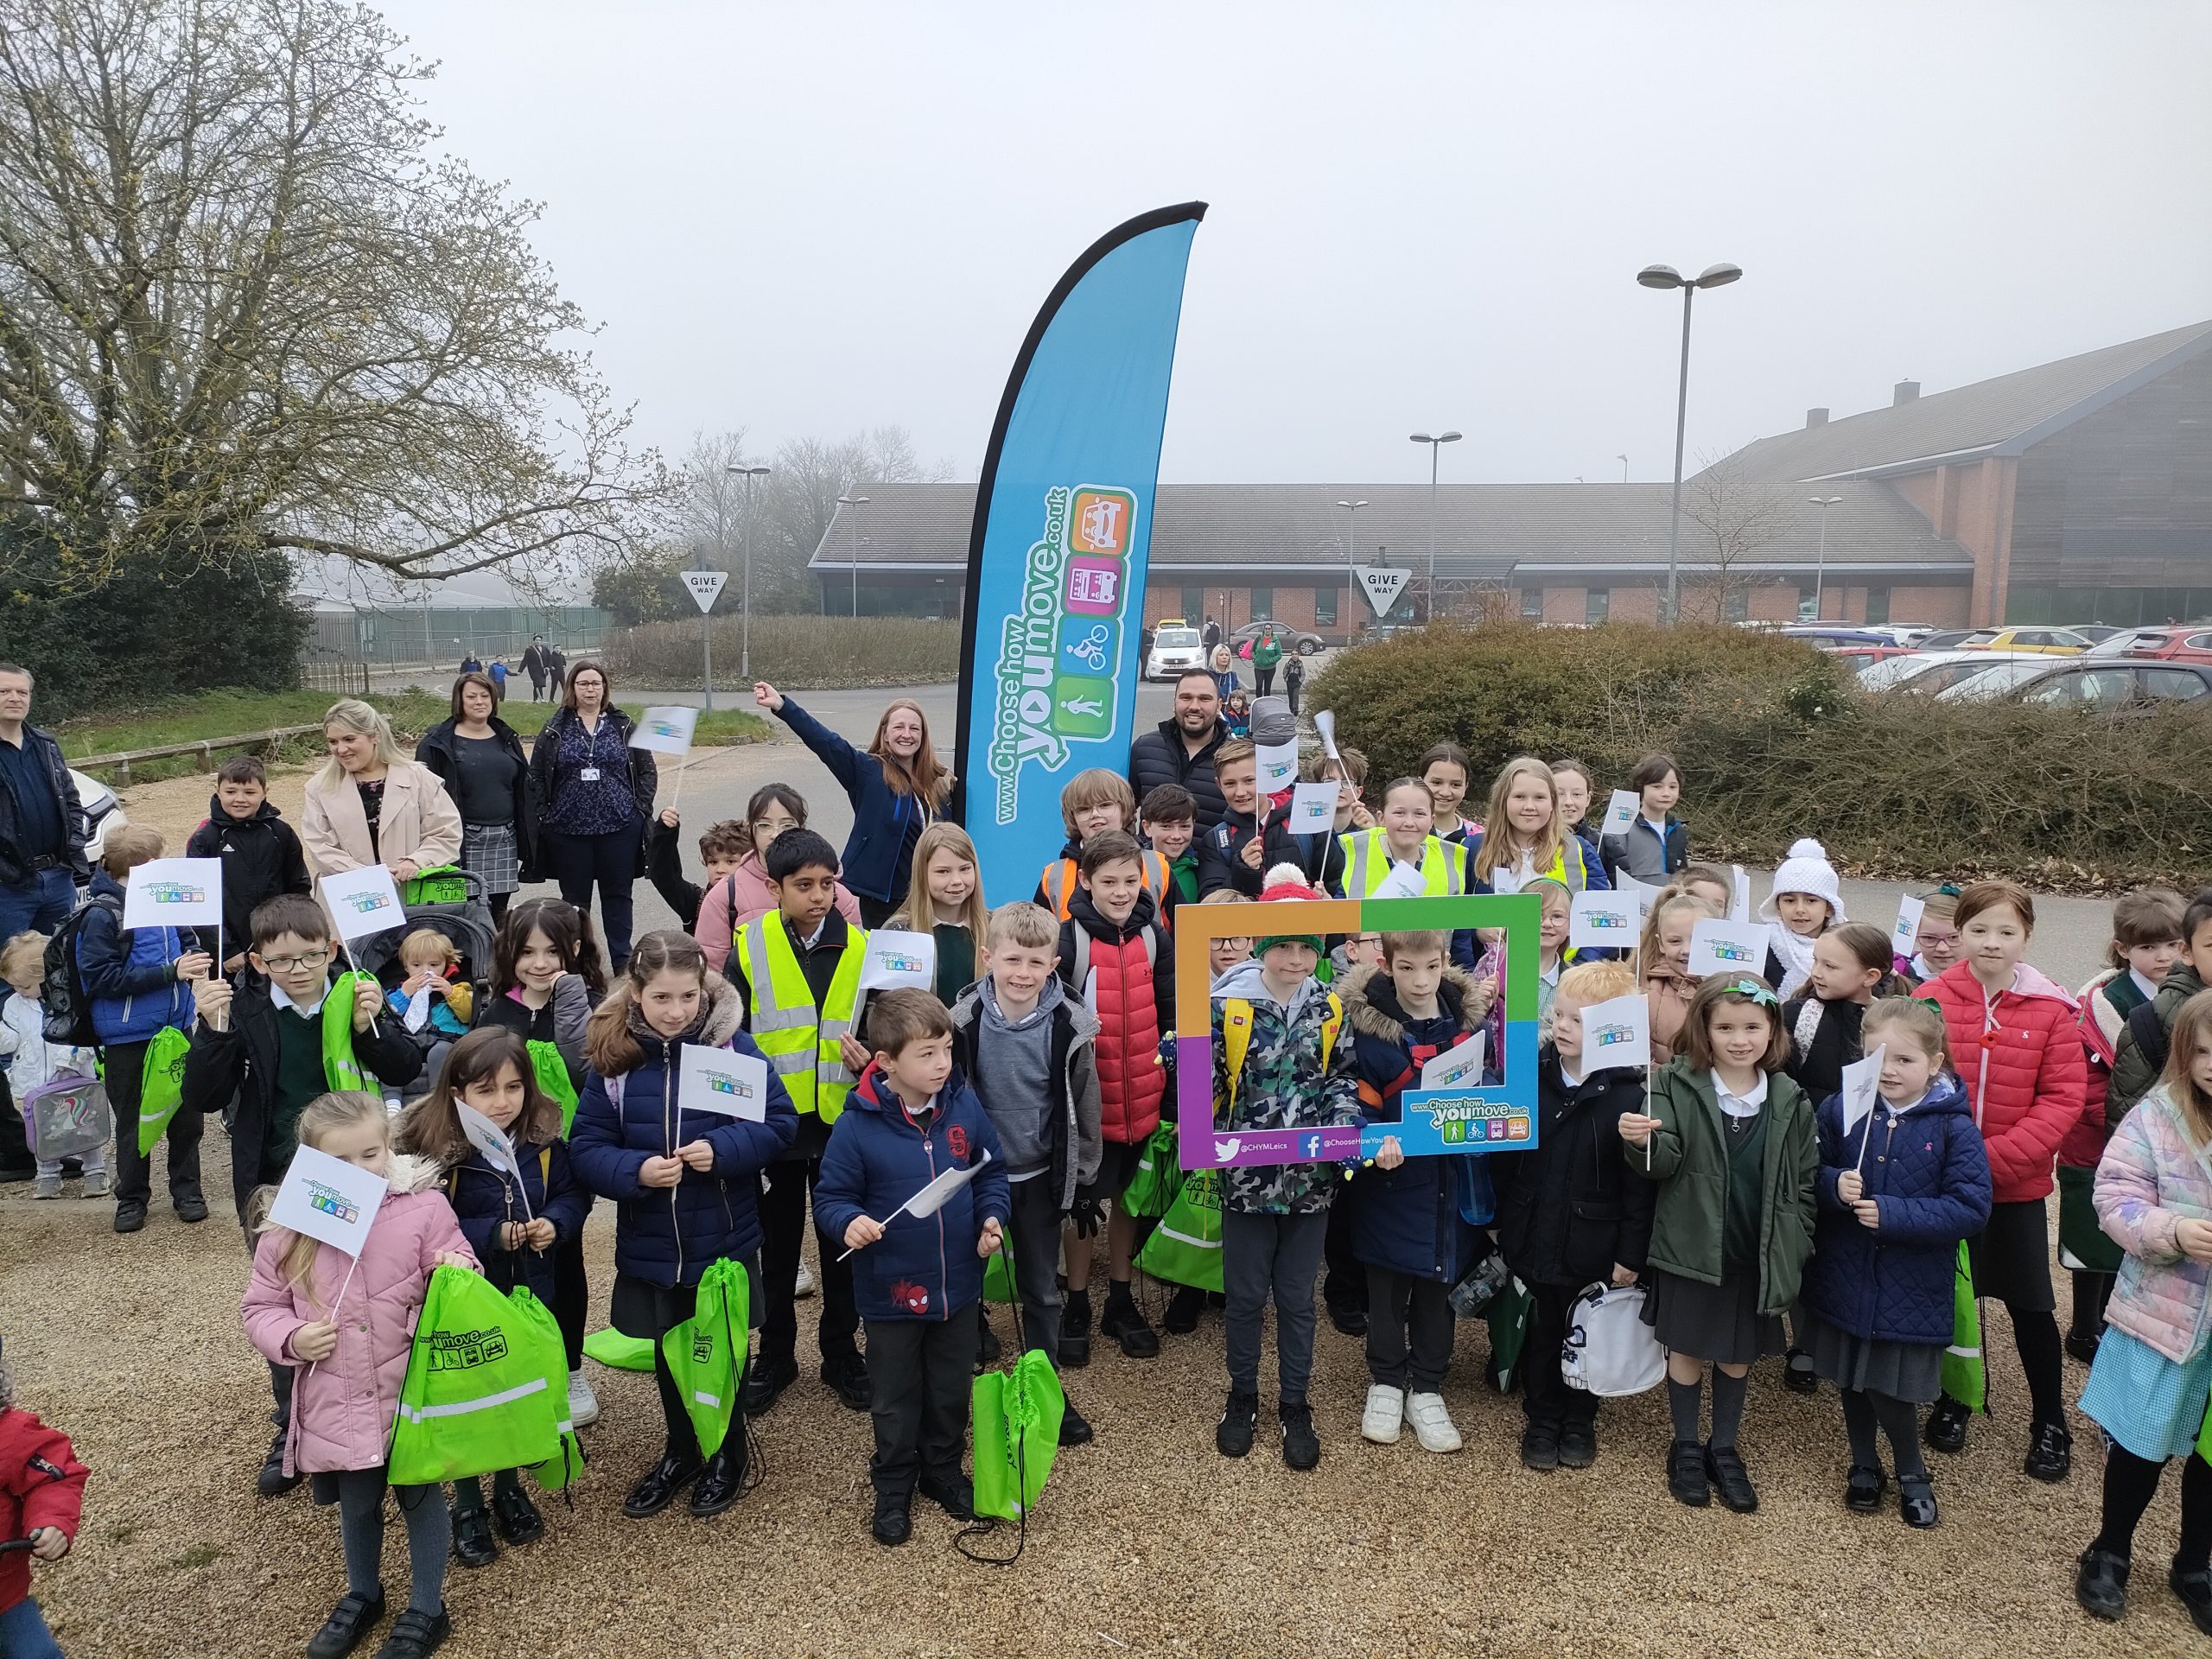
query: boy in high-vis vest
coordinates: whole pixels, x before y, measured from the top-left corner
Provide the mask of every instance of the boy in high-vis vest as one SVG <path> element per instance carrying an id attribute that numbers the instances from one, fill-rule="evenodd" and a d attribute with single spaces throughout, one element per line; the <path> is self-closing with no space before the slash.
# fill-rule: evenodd
<path id="1" fill-rule="evenodd" d="M 1058 922 L 1066 924 L 1080 880 L 1079 861 L 1083 842 L 1108 830 L 1135 834 L 1137 806 L 1132 787 L 1122 775 L 1104 768 L 1090 768 L 1080 772 L 1064 787 L 1060 802 L 1066 839 L 1061 855 L 1044 869 L 1033 901 L 1052 912 Z M 1147 849 L 1141 858 L 1144 891 L 1151 895 L 1162 925 L 1167 925 L 1178 899 L 1167 858 Z"/>
<path id="2" fill-rule="evenodd" d="M 237 1097 L 229 1122 L 234 1196 L 242 1225 L 255 1188 L 281 1183 L 295 1152 L 300 1115 L 315 1098 L 332 1091 L 395 1092 L 415 1079 L 423 1056 L 398 1020 L 378 1018 L 385 995 L 373 976 L 340 969 L 330 921 L 321 903 L 306 894 L 282 894 L 264 900 L 251 912 L 251 950 L 238 988 L 219 976 L 194 986 L 195 1022 L 181 1084 L 181 1109 L 220 1116 Z M 300 1477 L 284 1473 L 283 1457 L 295 1368 L 270 1366 L 278 1426 L 256 1484 L 262 1496 L 274 1497 L 299 1484 Z"/>
<path id="3" fill-rule="evenodd" d="M 847 922 L 835 905 L 840 862 L 833 847 L 816 832 L 795 828 L 776 836 L 762 861 L 777 906 L 740 927 L 723 970 L 745 996 L 744 1026 L 782 1081 L 798 1114 L 799 1132 L 792 1145 L 768 1168 L 760 1205 L 763 1319 L 760 1350 L 744 1385 L 743 1409 L 756 1414 L 766 1409 L 798 1376 L 795 1293 L 810 1190 L 819 1183 L 823 1154 L 855 1077 L 868 1061 L 854 1030 L 867 934 Z M 838 1260 L 845 1247 L 816 1230 L 822 1297 L 818 1333 L 822 1381 L 852 1410 L 869 1409 L 870 1378 L 856 1343 L 859 1322 L 850 1264 Z"/>
<path id="4" fill-rule="evenodd" d="M 1229 1394 L 1217 1431 L 1217 1449 L 1226 1457 L 1242 1457 L 1251 1450 L 1256 1427 L 1262 1330 L 1269 1298 L 1275 1305 L 1282 1457 L 1293 1470 L 1312 1470 L 1321 1454 L 1306 1397 L 1315 1335 L 1314 1288 L 1324 1251 L 1328 1211 L 1344 1175 L 1333 1162 L 1230 1167 L 1223 1178 L 1223 1260 Z M 1211 992 L 1214 1118 L 1220 1130 L 1351 1126 L 1359 1122 L 1358 1083 L 1341 1001 L 1313 976 L 1323 947 L 1319 934 L 1295 932 L 1294 911 L 1257 939 L 1258 957 L 1221 976 Z M 1269 870 L 1261 902 L 1312 900 L 1323 897 L 1287 865 Z"/>

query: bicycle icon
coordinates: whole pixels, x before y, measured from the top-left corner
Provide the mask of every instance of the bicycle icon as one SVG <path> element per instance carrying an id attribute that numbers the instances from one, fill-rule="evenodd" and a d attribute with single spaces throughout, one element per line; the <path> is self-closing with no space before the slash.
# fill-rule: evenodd
<path id="1" fill-rule="evenodd" d="M 1108 666 L 1107 646 L 1110 635 L 1107 625 L 1101 623 L 1095 626 L 1086 639 L 1068 643 L 1065 647 L 1068 655 L 1095 672 L 1103 673 Z"/>

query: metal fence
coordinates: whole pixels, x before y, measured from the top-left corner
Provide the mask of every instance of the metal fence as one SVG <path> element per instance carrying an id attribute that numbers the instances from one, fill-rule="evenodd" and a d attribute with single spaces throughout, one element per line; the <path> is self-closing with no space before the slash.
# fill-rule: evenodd
<path id="1" fill-rule="evenodd" d="M 423 664 L 455 666 L 471 652 L 486 664 L 502 657 L 514 668 L 533 638 L 539 636 L 569 656 L 600 647 L 607 626 L 606 613 L 594 607 L 540 608 L 516 607 L 477 609 L 401 608 L 315 613 L 304 659 L 309 666 L 347 663 L 381 667 Z"/>
<path id="2" fill-rule="evenodd" d="M 340 696 L 365 696 L 370 689 L 370 664 L 363 661 L 309 660 L 300 664 L 299 685 L 302 689 L 326 691 Z"/>

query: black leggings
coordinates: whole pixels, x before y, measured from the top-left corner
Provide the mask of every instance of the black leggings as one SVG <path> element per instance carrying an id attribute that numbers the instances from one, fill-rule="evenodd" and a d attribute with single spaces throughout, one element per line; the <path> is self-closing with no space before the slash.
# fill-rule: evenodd
<path id="1" fill-rule="evenodd" d="M 2139 1458 L 2114 1443 L 2108 1450 L 2103 1484 L 2102 1528 L 2091 1547 L 2130 1560 L 2135 1528 L 2157 1492 L 2165 1463 Z M 2202 1571 L 2212 1565 L 2212 1465 L 2191 1454 L 2183 1458 L 2181 1494 L 2181 1530 L 2173 1565 L 2183 1572 Z"/>

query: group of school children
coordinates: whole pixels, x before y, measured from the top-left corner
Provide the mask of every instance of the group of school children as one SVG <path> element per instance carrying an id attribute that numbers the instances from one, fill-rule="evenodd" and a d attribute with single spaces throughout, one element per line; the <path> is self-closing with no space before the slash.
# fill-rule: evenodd
<path id="1" fill-rule="evenodd" d="M 556 899 L 513 904 L 476 996 L 427 948 L 404 958 L 397 995 L 340 965 L 328 920 L 280 854 L 232 925 L 228 978 L 193 938 L 119 926 L 121 883 L 162 844 L 137 830 L 111 839 L 80 950 L 119 1121 L 118 1197 L 145 1198 L 131 1056 L 166 1023 L 190 1033 L 168 1167 L 177 1219 L 197 1221 L 200 1121 L 228 1124 L 234 1195 L 255 1253 L 244 1325 L 270 1367 L 277 1431 L 257 1485 L 271 1498 L 308 1480 L 339 1512 L 348 1588 L 307 1650 L 347 1654 L 384 1620 L 385 1462 L 417 1309 L 442 1262 L 533 1289 L 563 1326 L 577 1425 L 598 1414 L 581 1365 L 591 1304 L 580 1236 L 596 1198 L 615 1206 L 613 1328 L 652 1341 L 666 1445 L 624 1500 L 626 1516 L 722 1513 L 759 1478 L 747 1426 L 794 1382 L 807 1210 L 816 1232 L 821 1381 L 874 1422 L 873 1537 L 905 1543 L 916 1493 L 958 1518 L 974 1513 L 963 1463 L 971 1374 L 1000 1355 L 981 1300 L 987 1262 L 1006 1255 L 1024 1344 L 1069 1370 L 1091 1363 L 1096 1233 L 1109 1275 L 1095 1332 L 1140 1362 L 1161 1346 L 1133 1284 L 1150 1222 L 1124 1204 L 1173 1087 L 1175 912 L 1185 903 L 1267 902 L 1266 931 L 1210 942 L 1211 1098 L 1224 1130 L 1389 1124 L 1428 1061 L 1485 1031 L 1500 1055 L 1504 942 L 1469 930 L 1329 937 L 1300 923 L 1300 902 L 1390 891 L 1539 893 L 1541 1020 L 1534 1151 L 1410 1159 L 1389 1138 L 1367 1167 L 1294 1163 L 1220 1172 L 1220 1277 L 1227 1382 L 1216 1448 L 1243 1458 L 1259 1434 L 1261 1336 L 1274 1306 L 1280 1455 L 1295 1471 L 1322 1456 L 1310 1395 L 1318 1282 L 1332 1322 L 1366 1342 L 1362 1437 L 1447 1454 L 1463 1445 L 1441 1393 L 1454 1348 L 1453 1291 L 1496 1256 L 1526 1291 L 1522 1463 L 1542 1473 L 1597 1459 L 1597 1397 L 1568 1383 L 1558 1358 L 1586 1287 L 1639 1286 L 1669 1394 L 1665 1485 L 1684 1504 L 1758 1507 L 1739 1436 L 1755 1363 L 1783 1354 L 1788 1387 L 1840 1390 L 1848 1509 L 1878 1511 L 1892 1481 L 1907 1526 L 1939 1520 L 1923 1446 L 1960 1451 L 1970 1409 L 1946 1391 L 1962 1243 L 1975 1294 L 2007 1306 L 2032 1406 L 2024 1471 L 2056 1482 L 2071 1467 L 2061 1380 L 2065 1351 L 2093 1364 L 2080 1408 L 2107 1433 L 2102 1530 L 2081 1560 L 2077 1596 L 2100 1618 L 2124 1611 L 2133 1531 L 2170 1457 L 2187 1459 L 2171 1589 L 2212 1634 L 2212 1466 L 2191 1456 L 2212 1387 L 2212 894 L 2132 893 L 2116 907 L 2112 967 L 2076 997 L 2026 965 L 2033 901 L 2002 880 L 1929 894 L 1910 955 L 1845 913 L 1838 878 L 1816 842 L 1800 842 L 1776 874 L 1765 974 L 1692 975 L 1691 932 L 1735 899 L 1729 875 L 1691 862 L 1677 767 L 1656 755 L 1635 769 L 1639 815 L 1621 834 L 1591 833 L 1589 771 L 1523 757 L 1500 772 L 1481 823 L 1465 817 L 1471 762 L 1445 744 L 1367 803 L 1365 760 L 1348 747 L 1306 767 L 1339 789 L 1330 833 L 1294 834 L 1287 799 L 1261 794 L 1253 744 L 1231 737 L 1213 755 L 1224 815 L 1203 830 L 1192 793 L 1087 771 L 1063 792 L 1067 843 L 1027 899 L 987 908 L 974 844 L 955 824 L 931 822 L 912 846 L 911 892 L 887 925 L 935 938 L 935 989 L 860 993 L 867 933 L 798 793 L 776 784 L 699 838 L 706 883 L 683 878 L 671 811 L 653 828 L 652 875 L 689 927 L 645 936 L 610 987 L 587 915 Z M 400 1487 L 412 1580 L 380 1659 L 428 1655 L 447 1637 L 447 1561 L 482 1567 L 546 1530 L 514 1470 L 454 1488 Z M 702 1274 L 717 1260 L 744 1264 L 759 1342 L 724 1443 L 705 1457 L 658 1339 L 693 1313 Z M 385 1176 L 389 1194 L 359 1262 L 261 1220 L 299 1145 Z M 41 1558 L 66 1551 L 85 1474 L 61 1437 L 20 1434 L 0 1376 L 0 1529 L 43 1517 Z M 684 1109 L 677 1086 L 687 1044 L 760 1056 L 771 1080 L 759 1122 Z M 1568 947 L 1572 894 L 1629 880 L 1656 891 L 1630 959 Z M 1641 988 L 1651 1015 L 1649 1068 L 1593 1065 L 1583 1014 Z M 385 1096 L 417 1081 L 425 1051 L 393 1015 L 435 985 L 441 1045 L 429 1088 L 394 1117 Z M 2074 1320 L 2062 1344 L 2047 1256 L 2055 1164 Z M 464 1103 L 510 1135 L 516 1169 L 496 1169 L 461 1131 Z M 1878 1098 L 1847 1120 L 1843 1068 L 1880 1050 Z M 37 1608 L 0 1566 L 0 1632 L 29 1631 Z M 1170 1336 L 1194 1332 L 1211 1298 L 1179 1285 L 1161 1317 Z M 901 1206 L 949 1168 L 976 1173 L 925 1218 Z M 19 993 L 40 940 L 0 950 Z M 1071 1401 L 1060 1444 L 1094 1439 Z M 17 1066 L 36 1039 L 6 1021 Z"/>

